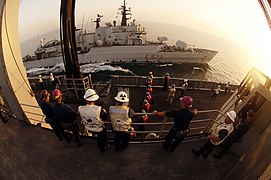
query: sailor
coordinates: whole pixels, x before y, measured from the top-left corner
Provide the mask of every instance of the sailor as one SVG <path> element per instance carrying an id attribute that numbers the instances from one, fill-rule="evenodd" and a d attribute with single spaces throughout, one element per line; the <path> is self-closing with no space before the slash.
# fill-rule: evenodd
<path id="1" fill-rule="evenodd" d="M 228 82 L 225 87 L 225 92 L 224 90 L 225 95 L 229 90 L 230 84 L 230 82 Z"/>
<path id="2" fill-rule="evenodd" d="M 53 74 L 54 73 L 50 73 L 49 80 L 50 78 L 51 85 L 54 89 L 55 87 L 55 80 Z"/>
<path id="3" fill-rule="evenodd" d="M 147 99 L 144 99 L 143 104 L 143 110 L 146 110 L 144 111 L 149 112 L 150 110 L 151 105 L 150 104 Z"/>
<path id="4" fill-rule="evenodd" d="M 168 83 L 170 79 L 170 77 L 169 73 L 165 73 L 167 74 L 164 76 L 163 91 L 167 91 L 168 87 Z"/>
<path id="5" fill-rule="evenodd" d="M 153 92 L 153 90 L 151 85 L 148 85 L 146 91 L 150 93 L 151 95 Z"/>
<path id="6" fill-rule="evenodd" d="M 159 112 L 155 110 L 152 112 L 154 115 L 170 117 L 174 117 L 174 124 L 172 128 L 170 130 L 168 134 L 165 138 L 165 142 L 163 143 L 163 147 L 167 152 L 169 148 L 172 153 L 176 148 L 184 139 L 187 135 L 189 131 L 189 126 L 190 122 L 197 114 L 197 109 L 192 110 L 193 100 L 190 96 L 186 96 L 182 98 L 180 98 L 180 108 L 179 110 L 171 111 L 165 112 L 167 111 Z"/>
<path id="7" fill-rule="evenodd" d="M 213 97 L 214 100 L 220 92 L 220 85 L 218 85 L 217 88 L 214 89 L 214 94 L 210 97 Z"/>
<path id="8" fill-rule="evenodd" d="M 55 116 L 56 120 L 61 123 L 62 127 L 64 126 L 64 129 L 71 130 L 75 139 L 77 143 L 78 147 L 81 147 L 81 143 L 79 139 L 79 127 L 76 120 L 77 116 L 78 115 L 76 111 L 73 110 L 70 106 L 63 103 L 62 100 L 62 94 L 60 90 L 59 89 L 55 89 L 52 94 L 53 94 L 53 99 L 57 101 L 54 108 Z"/>
<path id="9" fill-rule="evenodd" d="M 83 97 L 86 101 L 87 104 L 83 106 L 79 106 L 78 109 L 79 114 L 81 118 L 81 121 L 84 126 L 86 130 L 97 135 L 97 145 L 101 152 L 104 152 L 109 149 L 109 146 L 107 142 L 107 133 L 105 125 L 103 121 L 103 120 L 107 120 L 107 112 L 100 106 L 95 105 L 94 102 L 98 100 L 100 98 L 99 97 L 93 89 L 88 89 Z"/>
<path id="10" fill-rule="evenodd" d="M 175 96 L 176 91 L 175 84 L 172 84 L 170 90 L 169 88 L 168 96 L 166 101 L 170 104 L 172 104 L 173 100 Z"/>
<path id="11" fill-rule="evenodd" d="M 42 90 L 46 88 L 44 88 L 43 78 L 40 74 L 38 78 L 38 83 L 39 83 Z"/>
<path id="12" fill-rule="evenodd" d="M 153 99 L 150 93 L 150 92 L 146 92 L 146 94 L 145 99 L 149 102 L 147 103 L 153 104 L 153 102 L 154 104 Z"/>
<path id="13" fill-rule="evenodd" d="M 149 117 L 148 116 L 147 114 L 146 116 L 146 112 L 143 108 L 142 113 L 143 113 L 145 114 L 139 117 L 139 121 L 137 122 L 142 123 L 146 123 Z M 138 130 L 141 131 L 145 131 L 145 126 L 143 125 L 138 125 Z"/>
<path id="14" fill-rule="evenodd" d="M 153 85 L 153 81 L 152 81 L 151 77 L 148 76 L 146 79 L 146 86 L 149 87 L 147 86 L 152 86 Z"/>
<path id="15" fill-rule="evenodd" d="M 255 111 L 251 109 L 246 113 L 246 117 L 241 119 L 241 121 L 236 125 L 234 129 L 221 145 L 221 148 L 219 152 L 213 155 L 214 158 L 219 159 L 229 150 L 232 145 L 233 144 L 241 141 L 243 136 L 246 134 L 250 127 L 251 123 L 251 121 L 253 121 L 255 117 Z"/>
<path id="16" fill-rule="evenodd" d="M 192 153 L 196 156 L 198 157 L 201 153 L 205 160 L 212 151 L 213 151 L 214 147 L 222 143 L 229 135 L 233 130 L 234 129 L 233 124 L 233 122 L 235 122 L 236 115 L 235 111 L 231 111 L 226 113 L 226 117 L 224 121 L 224 123 L 219 124 L 211 133 L 211 134 L 207 136 L 207 140 L 208 139 L 204 145 L 198 150 L 192 149 Z"/>
<path id="17" fill-rule="evenodd" d="M 184 79 L 184 82 L 181 87 L 181 97 L 180 95 L 181 98 L 184 97 L 184 93 L 188 88 L 188 80 L 186 79 Z"/>
<path id="18" fill-rule="evenodd" d="M 150 70 L 149 75 L 149 77 L 151 78 L 152 82 L 154 77 L 152 72 Z"/>
<path id="19" fill-rule="evenodd" d="M 43 90 L 40 94 L 41 105 L 40 106 L 43 113 L 46 117 L 45 118 L 45 122 L 49 124 L 52 128 L 54 132 L 61 142 L 63 137 L 68 142 L 72 139 L 68 138 L 66 134 L 65 134 L 63 129 L 60 123 L 60 122 L 55 119 L 54 107 L 49 103 L 50 99 L 50 95 L 48 91 L 47 90 Z"/>
<path id="20" fill-rule="evenodd" d="M 109 115 L 111 120 L 113 131 L 115 135 L 114 139 L 115 149 L 118 153 L 118 151 L 123 151 L 128 147 L 130 139 L 131 124 L 132 122 L 131 118 L 134 116 L 134 111 L 125 104 L 129 102 L 129 100 L 127 95 L 124 91 L 120 91 L 115 98 L 116 102 L 116 106 L 110 106 L 109 109 Z"/>

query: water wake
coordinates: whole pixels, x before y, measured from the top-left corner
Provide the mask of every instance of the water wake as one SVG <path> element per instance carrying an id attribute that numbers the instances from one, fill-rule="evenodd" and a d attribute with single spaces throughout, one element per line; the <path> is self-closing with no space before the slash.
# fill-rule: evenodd
<path id="1" fill-rule="evenodd" d="M 125 69 L 119 66 L 113 66 L 103 63 L 94 63 L 90 64 L 85 64 L 80 66 L 82 73 L 95 73 L 103 71 L 113 71 L 111 72 L 118 71 L 123 72 L 129 74 L 134 74 L 133 72 L 127 69 Z M 58 63 L 60 64 L 56 64 L 54 67 L 50 68 L 33 68 L 29 69 L 26 71 L 27 75 L 32 76 L 40 75 L 41 74 L 46 75 L 51 73 L 56 74 L 60 74 L 65 72 L 65 70 L 64 63 Z"/>

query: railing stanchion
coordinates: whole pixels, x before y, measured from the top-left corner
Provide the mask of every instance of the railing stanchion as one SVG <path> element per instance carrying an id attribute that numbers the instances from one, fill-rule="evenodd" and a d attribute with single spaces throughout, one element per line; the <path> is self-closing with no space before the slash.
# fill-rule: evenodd
<path id="1" fill-rule="evenodd" d="M 167 120 L 167 117 L 165 115 L 163 122 L 162 126 L 161 124 L 161 129 L 159 133 L 159 137 L 160 139 L 162 135 L 165 128 L 165 124 Z"/>

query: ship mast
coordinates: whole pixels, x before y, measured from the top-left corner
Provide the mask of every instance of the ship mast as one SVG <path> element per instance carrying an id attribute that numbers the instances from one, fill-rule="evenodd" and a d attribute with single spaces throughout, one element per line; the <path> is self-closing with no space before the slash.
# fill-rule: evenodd
<path id="1" fill-rule="evenodd" d="M 127 17 L 127 15 L 133 15 L 129 12 L 131 12 L 130 6 L 129 9 L 126 9 L 126 0 L 124 0 L 124 5 L 120 7 L 122 7 L 122 17 L 121 26 L 127 26 L 127 20 L 130 19 L 131 19 L 131 17 Z"/>
<path id="2" fill-rule="evenodd" d="M 97 15 L 96 21 L 93 22 L 96 22 L 96 29 L 100 27 L 101 16 L 102 18 L 103 16 L 104 15 L 97 14 Z"/>

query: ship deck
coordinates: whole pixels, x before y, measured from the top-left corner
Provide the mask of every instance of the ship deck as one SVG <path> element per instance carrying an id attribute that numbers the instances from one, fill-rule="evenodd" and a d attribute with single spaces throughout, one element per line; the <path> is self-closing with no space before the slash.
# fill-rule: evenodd
<path id="1" fill-rule="evenodd" d="M 131 143 L 127 149 L 123 152 L 115 152 L 112 142 L 111 147 L 106 153 L 100 153 L 93 138 L 82 137 L 83 144 L 79 149 L 75 142 L 66 143 L 58 140 L 51 130 L 47 130 L 36 126 L 29 126 L 19 121 L 11 120 L 9 122 L 0 126 L 1 137 L 0 142 L 1 150 L 0 179 L 140 179 L 206 179 L 221 179 L 227 177 L 227 175 L 238 161 L 238 157 L 230 152 L 225 155 L 222 159 L 216 160 L 210 155 L 206 160 L 202 157 L 196 157 L 191 153 L 191 149 L 200 147 L 205 141 L 204 139 L 185 140 L 173 153 L 164 151 L 160 143 L 150 144 L 137 144 Z M 215 100 L 211 99 L 212 91 L 189 90 L 187 93 L 194 98 L 194 107 L 200 110 L 215 109 L 219 109 L 231 94 L 229 93 L 225 95 L 222 92 Z M 154 89 L 154 108 L 160 110 L 168 110 L 178 108 L 178 101 L 175 99 L 172 106 L 165 104 L 166 94 L 162 89 Z M 137 113 L 141 108 L 140 103 L 143 98 L 145 90 L 144 88 L 130 88 L 130 105 Z M 106 98 L 101 98 L 104 102 L 104 106 L 106 107 L 114 103 L 113 99 L 117 91 L 113 87 L 110 95 Z M 71 105 L 75 108 L 78 104 Z"/>

